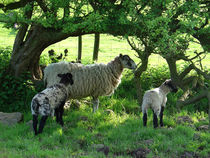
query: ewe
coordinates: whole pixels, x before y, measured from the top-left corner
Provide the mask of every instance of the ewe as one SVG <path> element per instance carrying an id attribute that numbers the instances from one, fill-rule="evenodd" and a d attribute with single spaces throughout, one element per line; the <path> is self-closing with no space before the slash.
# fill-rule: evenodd
<path id="1" fill-rule="evenodd" d="M 93 98 L 93 112 L 94 112 L 98 109 L 99 101 L 98 97 L 101 96 L 107 95 L 111 95 L 118 86 L 120 84 L 121 80 L 122 73 L 124 68 L 133 69 L 137 68 L 135 62 L 127 55 L 123 55 L 121 54 L 118 56 L 112 61 L 107 64 L 93 64 L 85 66 L 81 64 L 75 63 L 71 63 L 67 64 L 66 62 L 62 62 L 53 64 L 51 64 L 45 68 L 44 73 L 44 82 L 46 83 L 47 87 L 54 84 L 59 82 L 58 81 L 57 74 L 60 73 L 68 72 L 72 74 L 74 82 L 74 84 L 68 88 L 69 95 L 69 99 L 78 99 L 90 96 Z"/>

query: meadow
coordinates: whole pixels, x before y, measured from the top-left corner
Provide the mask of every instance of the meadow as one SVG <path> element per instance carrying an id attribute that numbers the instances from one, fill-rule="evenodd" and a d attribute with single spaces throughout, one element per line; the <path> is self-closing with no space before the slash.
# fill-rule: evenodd
<path id="1" fill-rule="evenodd" d="M 126 70 L 123 74 L 122 82 L 118 88 L 112 96 L 108 96 L 100 97 L 100 104 L 99 109 L 96 113 L 92 113 L 91 98 L 85 98 L 80 100 L 80 104 L 72 100 L 69 108 L 65 109 L 64 118 L 64 128 L 56 123 L 55 118 L 49 118 L 42 134 L 35 137 L 30 126 L 31 115 L 30 110 L 30 101 L 35 94 L 43 89 L 43 85 L 36 87 L 29 79 L 21 79 L 16 81 L 10 76 L 6 75 L 6 81 L 1 81 L 0 96 L 0 109 L 6 109 L 5 112 L 15 111 L 21 111 L 24 115 L 24 120 L 20 124 L 10 127 L 0 124 L 0 157 L 5 158 L 40 158 L 67 157 L 83 157 L 87 158 L 112 157 L 158 157 L 162 158 L 181 157 L 210 157 L 210 135 L 209 131 L 199 129 L 200 125 L 208 125 L 208 109 L 207 100 L 205 99 L 200 102 L 187 106 L 181 109 L 176 106 L 176 101 L 182 94 L 181 89 L 175 94 L 169 94 L 167 106 L 164 115 L 164 128 L 153 129 L 152 124 L 152 111 L 149 110 L 148 127 L 144 128 L 142 122 L 142 115 L 137 100 L 133 78 L 133 74 L 130 70 Z M 126 40 L 108 35 L 101 35 L 99 57 L 99 62 L 107 63 L 120 53 L 129 55 L 138 63 L 138 59 L 135 53 L 126 42 Z M 154 55 L 150 57 L 150 65 L 148 69 L 142 76 L 142 85 L 143 91 L 159 86 L 166 78 L 169 78 L 169 72 L 165 62 L 159 55 Z M 68 61 L 75 61 L 77 57 L 77 37 L 70 38 L 51 46 L 44 51 L 40 60 L 40 64 L 50 64 L 48 53 L 49 49 L 54 49 L 57 55 L 63 52 L 66 48 L 69 50 Z M 0 40 L 1 46 L 0 55 L 1 61 L 8 63 L 9 57 L 1 54 L 11 52 L 11 48 L 15 37 L 15 32 L 4 28 L 0 24 Z M 82 63 L 92 63 L 92 55 L 94 40 L 94 35 L 85 35 L 83 38 Z M 192 44 L 189 53 L 201 48 Z M 210 56 L 207 56 L 204 62 L 205 66 L 210 67 L 209 60 Z M 188 121 L 181 121 L 182 117 L 187 117 Z M 1 80 L 3 75 L 0 73 Z"/>

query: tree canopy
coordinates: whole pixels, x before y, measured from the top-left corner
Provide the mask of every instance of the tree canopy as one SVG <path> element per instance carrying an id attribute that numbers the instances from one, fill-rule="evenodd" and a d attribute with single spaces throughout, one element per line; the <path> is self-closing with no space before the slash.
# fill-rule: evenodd
<path id="1" fill-rule="evenodd" d="M 14 24 L 18 24 L 19 28 L 14 45 L 13 50 L 10 67 L 11 71 L 17 76 L 26 70 L 32 71 L 35 76 L 39 78 L 38 61 L 42 51 L 48 46 L 71 36 L 79 36 L 84 34 L 99 33 L 105 33 L 135 38 L 140 42 L 136 45 L 130 41 L 131 46 L 138 54 L 142 59 L 146 51 L 148 55 L 154 53 L 159 54 L 168 60 L 175 59 L 174 62 L 181 59 L 189 62 L 209 52 L 210 39 L 209 14 L 210 3 L 204 0 L 189 0 L 184 1 L 180 0 L 176 1 L 170 0 L 165 1 L 159 0 L 153 0 L 149 1 L 141 0 L 86 0 L 79 1 L 73 0 L 17 0 L 6 0 L 0 4 L 0 8 L 4 11 L 0 13 L 0 21 L 5 22 L 8 27 L 13 27 Z M 195 56 L 190 58 L 186 53 L 189 43 L 195 41 L 196 38 L 204 49 L 204 52 L 195 52 Z M 173 65 L 173 74 L 178 74 Z M 195 67 L 195 63 L 194 66 L 189 66 L 188 71 Z M 36 61 L 31 62 L 32 59 Z"/>

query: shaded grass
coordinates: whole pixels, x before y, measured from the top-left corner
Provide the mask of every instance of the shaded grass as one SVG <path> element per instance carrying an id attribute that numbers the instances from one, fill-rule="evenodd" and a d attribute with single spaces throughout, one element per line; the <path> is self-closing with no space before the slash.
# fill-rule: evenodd
<path id="1" fill-rule="evenodd" d="M 11 128 L 0 125 L 0 129 L 5 131 L 0 136 L 0 147 L 1 157 L 106 157 L 102 152 L 97 152 L 93 146 L 96 144 L 103 144 L 109 148 L 109 157 L 113 157 L 117 155 L 123 157 L 130 157 L 129 153 L 138 148 L 148 148 L 150 152 L 147 157 L 161 156 L 159 157 L 181 157 L 186 152 L 198 155 L 200 157 L 206 157 L 210 156 L 209 143 L 210 145 L 210 136 L 208 132 L 197 131 L 193 128 L 184 125 L 172 124 L 172 128 L 166 128 L 152 129 L 152 115 L 149 115 L 149 123 L 147 128 L 142 127 L 142 120 L 139 118 L 143 115 L 136 115 L 124 113 L 119 114 L 114 112 L 109 113 L 105 111 L 107 109 L 103 105 L 98 112 L 94 114 L 89 112 L 91 107 L 87 105 L 82 105 L 83 107 L 78 110 L 66 110 L 64 118 L 65 126 L 62 128 L 51 118 L 47 120 L 47 123 L 42 134 L 36 137 L 34 135 L 30 128 L 26 123 L 30 118 L 30 114 L 25 114 L 25 122 Z M 168 122 L 175 120 L 177 116 L 175 115 L 170 117 L 166 116 L 165 122 L 167 127 Z M 150 144 L 145 143 L 145 140 L 151 140 Z M 195 134 L 199 134 L 199 138 L 195 138 Z"/>

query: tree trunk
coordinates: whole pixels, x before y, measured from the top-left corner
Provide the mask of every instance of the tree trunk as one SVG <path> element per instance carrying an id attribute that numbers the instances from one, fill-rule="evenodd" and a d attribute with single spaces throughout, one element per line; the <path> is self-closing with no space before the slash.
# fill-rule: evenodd
<path id="1" fill-rule="evenodd" d="M 13 50 L 10 62 L 9 69 L 12 74 L 17 77 L 21 75 L 23 73 L 29 71 L 34 79 L 41 79 L 42 75 L 41 68 L 40 70 L 39 63 L 40 56 L 42 52 L 42 51 L 50 45 L 62 40 L 68 37 L 68 36 L 61 32 L 55 33 L 55 31 L 44 28 L 41 26 L 36 26 L 38 25 L 34 26 L 31 26 L 30 30 L 26 33 L 28 27 L 27 26 L 23 26 L 19 31 L 17 35 L 14 43 Z"/>
<path id="2" fill-rule="evenodd" d="M 147 56 L 142 59 L 142 63 L 141 65 L 135 72 L 134 80 L 136 85 L 136 90 L 138 103 L 141 107 L 143 97 L 141 85 L 141 81 L 140 79 L 143 72 L 146 71 L 148 65 L 148 61 L 149 55 Z"/>
<path id="3" fill-rule="evenodd" d="M 208 90 L 207 96 L 208 100 L 208 104 L 209 108 L 208 112 L 209 122 L 209 127 L 208 128 L 210 132 L 210 90 Z"/>
<path id="4" fill-rule="evenodd" d="M 93 58 L 93 62 L 98 60 L 99 44 L 100 42 L 100 34 L 99 33 L 95 33 L 95 38 L 94 45 Z"/>
<path id="5" fill-rule="evenodd" d="M 82 53 L 82 36 L 80 36 L 82 35 L 78 36 L 78 56 L 77 61 L 80 61 L 81 63 Z"/>
<path id="6" fill-rule="evenodd" d="M 170 57 L 168 58 L 166 58 L 167 63 L 169 67 L 171 79 L 176 82 L 176 84 L 180 87 L 181 87 L 180 83 L 181 84 L 179 81 L 179 77 L 177 71 L 177 69 L 176 60 Z"/>

